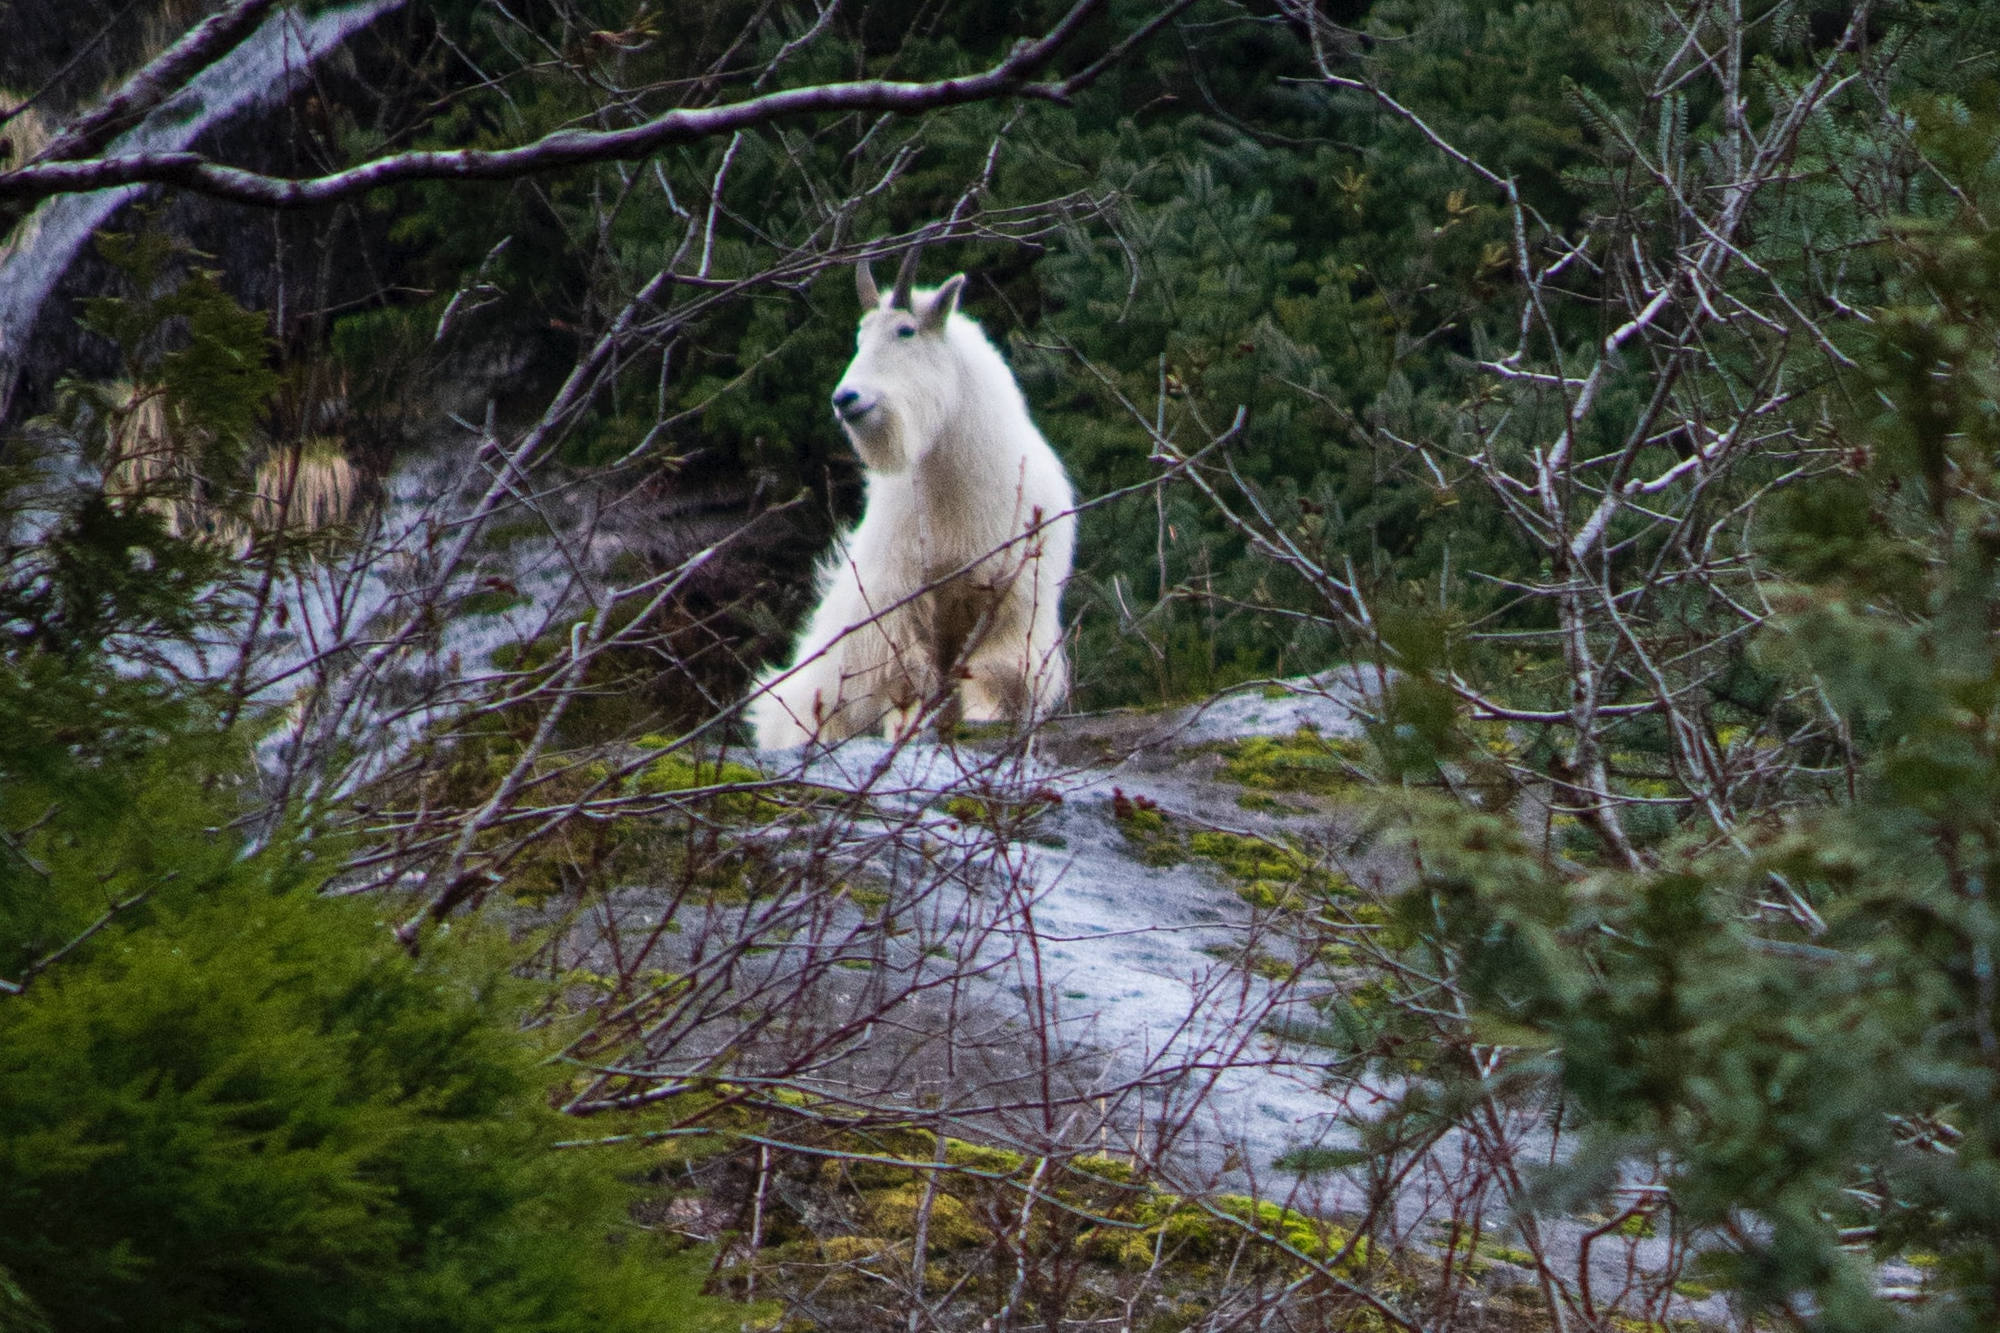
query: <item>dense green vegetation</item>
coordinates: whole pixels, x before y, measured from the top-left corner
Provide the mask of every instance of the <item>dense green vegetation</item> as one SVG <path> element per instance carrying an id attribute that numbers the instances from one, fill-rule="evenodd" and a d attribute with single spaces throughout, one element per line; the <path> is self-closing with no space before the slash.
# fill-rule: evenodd
<path id="1" fill-rule="evenodd" d="M 1 502 L 15 532 L 35 524 L 39 539 L 12 547 L 0 593 L 0 1016 L 0 1254 L 7 1329 L 221 1328 L 526 1329 L 701 1327 L 720 1307 L 699 1296 L 701 1271 L 664 1255 L 624 1217 L 635 1163 L 607 1154 L 551 1153 L 566 1131 L 547 1101 L 553 1074 L 519 1023 L 535 994 L 509 975 L 514 955 L 501 938 L 470 926 L 413 960 L 383 929 L 375 903 L 317 896 L 341 862 L 341 843 L 258 810 L 247 741 L 222 690 L 196 691 L 138 665 L 234 618 L 214 551 L 168 535 L 159 511 L 85 491 L 47 493 L 31 468 L 11 477 Z M 195 375 L 169 389 L 191 413 L 213 401 L 210 379 Z"/>

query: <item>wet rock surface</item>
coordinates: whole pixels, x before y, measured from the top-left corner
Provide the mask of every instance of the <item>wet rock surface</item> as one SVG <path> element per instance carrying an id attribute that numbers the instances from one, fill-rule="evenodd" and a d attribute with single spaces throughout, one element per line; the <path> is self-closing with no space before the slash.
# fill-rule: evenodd
<path id="1" fill-rule="evenodd" d="M 1169 1180 L 1184 1189 L 1249 1191 L 1322 1216 L 1350 1219 L 1384 1205 L 1390 1230 L 1420 1245 L 1437 1245 L 1455 1217 L 1479 1216 L 1505 1243 L 1480 1252 L 1488 1289 L 1533 1283 L 1502 1179 L 1564 1156 L 1549 1101 L 1497 1104 L 1484 1134 L 1447 1131 L 1415 1167 L 1386 1187 L 1362 1170 L 1294 1172 L 1291 1166 L 1358 1143 L 1356 1128 L 1401 1089 L 1329 1077 L 1329 1051 L 1284 1039 L 1320 1022 L 1318 1004 L 1349 980 L 1336 969 L 1304 965 L 1295 939 L 1230 864 L 1184 851 L 1202 835 L 1304 850 L 1375 892 L 1390 893 L 1410 872 L 1400 851 L 1359 840 L 1367 794 L 1361 786 L 1260 792 L 1231 760 L 1256 738 L 1357 741 L 1371 682 L 1349 673 L 1242 691 L 1195 707 L 1076 716 L 1047 723 L 1026 753 L 999 742 L 938 743 L 855 740 L 819 756 L 766 757 L 766 767 L 831 790 L 869 793 L 886 824 L 954 826 L 950 811 L 978 821 L 975 802 L 1040 804 L 1040 813 L 998 840 L 958 845 L 990 892 L 1020 900 L 1002 910 L 967 899 L 960 907 L 979 924 L 955 937 L 976 1006 L 1022 1035 L 1053 1028 L 1070 1047 L 1070 1091 L 1142 1088 L 1112 1133 L 1134 1155 L 1165 1145 Z M 1674 1241 L 1629 1227 L 1613 1233 L 1595 1216 L 1534 1218 L 1543 1250 L 1556 1272 L 1588 1270 L 1600 1301 L 1647 1291 L 1646 1306 L 1708 1321 L 1727 1318 L 1721 1299 L 1691 1285 L 1670 1291 Z M 1174 847 L 1160 856 L 1145 829 L 1173 830 Z M 985 1076 L 1005 1074 L 1007 1060 L 987 1049 Z M 917 1092 L 926 1059 L 908 1060 Z"/>

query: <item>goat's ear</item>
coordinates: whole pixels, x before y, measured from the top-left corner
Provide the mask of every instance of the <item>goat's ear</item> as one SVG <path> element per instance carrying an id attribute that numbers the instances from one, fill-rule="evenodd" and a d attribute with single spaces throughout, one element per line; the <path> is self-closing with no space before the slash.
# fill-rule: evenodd
<path id="1" fill-rule="evenodd" d="M 868 263 L 864 260 L 856 265 L 856 285 L 860 303 L 864 310 L 873 310 L 880 305 L 880 294 Z"/>
<path id="2" fill-rule="evenodd" d="M 961 273 L 948 278 L 936 291 L 922 314 L 920 322 L 923 328 L 930 330 L 942 328 L 950 315 L 957 310 L 959 299 L 966 281 L 965 275 Z"/>

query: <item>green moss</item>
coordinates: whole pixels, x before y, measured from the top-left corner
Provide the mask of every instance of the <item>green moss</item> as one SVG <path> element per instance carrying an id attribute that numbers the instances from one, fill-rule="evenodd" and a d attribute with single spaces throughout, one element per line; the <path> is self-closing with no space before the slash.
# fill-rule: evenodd
<path id="1" fill-rule="evenodd" d="M 848 1236 L 824 1237 L 817 1242 L 817 1250 L 822 1259 L 830 1263 L 864 1263 L 876 1260 L 893 1252 L 893 1243 L 886 1238 L 873 1236 Z"/>
<path id="2" fill-rule="evenodd" d="M 1297 975 L 1299 969 L 1293 964 L 1275 955 L 1260 951 L 1254 951 L 1249 961 L 1251 969 L 1254 973 L 1269 980 L 1285 982 L 1293 980 Z"/>
<path id="3" fill-rule="evenodd" d="M 1182 832 L 1150 801 L 1114 790 L 1113 813 L 1135 859 L 1146 866 L 1163 867 L 1178 864 L 1191 857 L 1208 862 L 1234 883 L 1239 896 L 1262 910 L 1300 910 L 1310 902 L 1352 895 L 1356 889 L 1346 877 L 1321 866 L 1299 849 L 1270 839 L 1217 830 Z"/>
<path id="4" fill-rule="evenodd" d="M 1165 832 L 1168 826 L 1164 815 L 1156 808 L 1140 808 L 1135 810 L 1121 821 L 1128 834 L 1157 834 Z"/>
<path id="5" fill-rule="evenodd" d="M 869 1272 L 885 1273 L 890 1264 L 899 1269 L 908 1269 L 907 1245 L 900 1247 L 889 1237 L 840 1235 L 818 1238 L 813 1248 L 819 1262 L 832 1268 L 833 1272 L 815 1275 L 814 1287 L 824 1294 L 851 1296 L 866 1292 L 880 1280 L 868 1277 Z M 793 1256 L 781 1253 L 768 1256 L 781 1262 Z"/>
<path id="6" fill-rule="evenodd" d="M 1267 880 L 1291 883 L 1305 878 L 1310 865 L 1303 855 L 1291 849 L 1262 839 L 1224 832 L 1209 831 L 1194 833 L 1188 843 L 1193 855 L 1211 861 L 1233 877 L 1245 881 Z"/>
<path id="7" fill-rule="evenodd" d="M 1361 762 L 1367 755 L 1366 742 L 1345 738 L 1324 738 L 1315 728 L 1305 727 L 1286 737 L 1253 737 L 1225 744 L 1220 751 L 1224 759 L 1221 771 L 1223 778 L 1262 792 L 1299 792 L 1317 795 L 1333 795 L 1353 787 L 1359 779 Z"/>
<path id="8" fill-rule="evenodd" d="M 619 818 L 566 821 L 511 856 L 503 880 L 495 886 L 494 895 L 531 905 L 586 893 L 642 875 L 660 877 L 686 862 L 665 825 L 654 819 Z M 503 730 L 438 738 L 426 755 L 432 761 L 405 785 L 391 785 L 384 799 L 441 808 L 478 802 L 521 761 L 522 745 Z M 535 803 L 551 807 L 617 793 L 612 765 L 601 761 L 582 762 L 559 752 L 533 764 L 525 791 Z M 504 825 L 481 836 L 474 849 L 483 852 L 511 843 L 516 831 Z M 715 867 L 703 866 L 704 877 Z"/>
<path id="9" fill-rule="evenodd" d="M 1029 792 L 1019 800 L 1008 800 L 995 795 L 960 793 L 946 798 L 941 805 L 942 812 L 962 825 L 990 828 L 1002 831 L 1009 837 L 1025 837 L 1033 839 L 1033 827 L 1037 816 L 1061 804 L 1063 798 L 1050 788 L 1042 787 Z"/>
<path id="10" fill-rule="evenodd" d="M 646 795 L 692 794 L 708 817 L 734 822 L 766 822 L 784 812 L 785 807 L 762 790 L 743 790 L 765 784 L 765 776 L 755 768 L 733 761 L 720 761 L 683 748 L 670 750 L 637 772 L 630 781 L 632 791 Z M 643 748 L 663 748 L 671 743 L 662 737 L 646 736 L 639 741 Z M 709 795 L 711 788 L 727 789 Z"/>
<path id="11" fill-rule="evenodd" d="M 1281 817 L 1299 816 L 1313 813 L 1305 807 L 1283 801 L 1262 791 L 1248 790 L 1239 795 L 1235 802 L 1239 808 L 1250 811 L 1266 813 Z"/>
<path id="12" fill-rule="evenodd" d="M 891 895 L 882 889 L 857 885 L 850 882 L 842 885 L 852 903 L 866 911 L 875 911 L 887 905 L 891 900 Z"/>
<path id="13" fill-rule="evenodd" d="M 1142 795 L 1128 796 L 1119 788 L 1113 788 L 1112 815 L 1123 833 L 1134 856 L 1141 864 L 1157 868 L 1172 866 L 1186 860 L 1186 849 L 1181 836 L 1154 802 Z"/>
<path id="14" fill-rule="evenodd" d="M 530 605 L 532 601 L 512 587 L 487 588 L 468 594 L 456 603 L 454 614 L 461 616 L 498 615 L 518 607 Z"/>
<path id="15" fill-rule="evenodd" d="M 1348 1245 L 1352 1234 L 1344 1228 L 1268 1202 L 1230 1195 L 1215 1200 L 1214 1211 L 1187 1202 L 1173 1194 L 1159 1193 L 1144 1196 L 1131 1211 L 1138 1229 L 1099 1228 L 1090 1236 L 1090 1252 L 1128 1269 L 1144 1269 L 1152 1266 L 1156 1254 L 1180 1264 L 1218 1259 L 1254 1235 L 1277 1241 L 1315 1260 L 1325 1260 Z M 1358 1267 L 1367 1261 L 1366 1240 L 1356 1243 L 1342 1267 Z"/>
<path id="16" fill-rule="evenodd" d="M 1112 1262 L 1128 1269 L 1150 1268 L 1157 1252 L 1177 1262 L 1211 1259 L 1222 1251 L 1215 1220 L 1206 1212 L 1174 1195 L 1161 1193 L 1142 1199 L 1136 1210 L 1141 1229 L 1103 1229 L 1095 1236 L 1097 1251 Z"/>
<path id="17" fill-rule="evenodd" d="M 723 1272 L 731 1292 L 746 1290 L 742 1275 L 755 1270 L 758 1294 L 799 1287 L 847 1298 L 881 1290 L 882 1281 L 908 1282 L 917 1222 L 930 1186 L 924 1288 L 984 1299 L 995 1281 L 1003 1291 L 1012 1287 L 1014 1243 L 1025 1243 L 1035 1256 L 1063 1252 L 1084 1266 L 1064 1313 L 1073 1320 L 1111 1311 L 1107 1300 L 1128 1274 L 1153 1272 L 1176 1309 L 1191 1311 L 1198 1322 L 1206 1285 L 1249 1264 L 1257 1273 L 1304 1276 L 1309 1262 L 1324 1263 L 1346 1250 L 1339 1271 L 1350 1272 L 1373 1260 L 1372 1286 L 1380 1290 L 1415 1290 L 1409 1277 L 1372 1254 L 1343 1227 L 1239 1195 L 1206 1204 L 1154 1189 L 1140 1170 L 1122 1156 L 1088 1155 L 1046 1165 L 1037 1186 L 1051 1206 L 1038 1209 L 1024 1237 L 1012 1234 L 1023 1187 L 1036 1161 L 1012 1152 L 904 1126 L 860 1132 L 834 1131 L 814 1145 L 831 1154 L 776 1168 L 792 1185 L 769 1195 L 762 1250 Z M 932 1175 L 941 1158 L 951 1170 Z M 1359 1327 L 1346 1318 L 1331 1327 Z M 1150 1320 L 1134 1327 L 1169 1327 Z"/>
<path id="18" fill-rule="evenodd" d="M 1650 1238 L 1657 1233 L 1652 1217 L 1648 1214 L 1641 1213 L 1627 1218 L 1617 1227 L 1617 1234 L 1635 1238 Z"/>
<path id="19" fill-rule="evenodd" d="M 945 1158 L 951 1165 L 997 1175 L 1008 1175 L 1020 1170 L 1025 1160 L 1021 1154 L 957 1139 L 946 1139 Z"/>
<path id="20" fill-rule="evenodd" d="M 1533 1255 L 1519 1248 L 1511 1247 L 1492 1237 L 1482 1237 L 1474 1249 L 1471 1233 L 1460 1233 L 1452 1247 L 1458 1255 L 1467 1258 L 1470 1269 L 1475 1273 L 1489 1271 L 1492 1261 L 1532 1269 L 1536 1263 Z M 1437 1231 L 1448 1233 L 1451 1224 L 1435 1221 L 1432 1225 Z"/>
<path id="21" fill-rule="evenodd" d="M 1134 1168 L 1128 1161 L 1103 1154 L 1087 1154 L 1076 1158 L 1070 1163 L 1072 1170 L 1091 1178 L 1125 1184 L 1132 1182 L 1136 1178 Z"/>
<path id="22" fill-rule="evenodd" d="M 974 797 L 963 795 L 955 795 L 943 802 L 943 809 L 946 814 L 962 823 L 971 824 L 985 822 L 989 814 L 987 804 Z"/>
<path id="23" fill-rule="evenodd" d="M 1351 1233 L 1340 1227 L 1269 1201 L 1237 1195 L 1223 1195 L 1214 1202 L 1217 1210 L 1255 1227 L 1259 1232 L 1280 1240 L 1303 1253 L 1315 1257 L 1326 1257 L 1347 1245 Z M 1356 1245 L 1355 1256 L 1361 1256 L 1364 1252 L 1365 1242 Z"/>
<path id="24" fill-rule="evenodd" d="M 988 1239 L 987 1230 L 979 1224 L 964 1202 L 943 1190 L 936 1190 L 930 1201 L 930 1214 L 926 1235 L 927 1248 L 946 1251 L 981 1245 Z M 900 1237 L 914 1237 L 920 1208 L 924 1200 L 924 1185 L 920 1182 L 911 1182 L 895 1188 L 873 1191 L 865 1196 L 865 1208 L 870 1221 L 883 1232 Z"/>
<path id="25" fill-rule="evenodd" d="M 1324 868 L 1298 849 L 1266 839 L 1212 830 L 1192 835 L 1188 847 L 1194 855 L 1209 862 L 1237 883 L 1238 896 L 1261 910 L 1297 910 L 1314 901 L 1347 897 L 1355 893 L 1354 885 L 1343 875 Z"/>

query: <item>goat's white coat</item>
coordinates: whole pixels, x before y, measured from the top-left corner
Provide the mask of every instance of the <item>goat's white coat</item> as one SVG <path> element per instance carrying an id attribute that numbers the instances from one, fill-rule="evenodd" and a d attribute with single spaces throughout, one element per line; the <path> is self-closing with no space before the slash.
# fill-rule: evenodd
<path id="1" fill-rule="evenodd" d="M 956 311 L 962 274 L 935 288 L 911 292 L 907 309 L 894 307 L 896 293 L 881 294 L 860 320 L 856 356 L 834 393 L 836 413 L 865 467 L 866 500 L 861 522 L 841 538 L 819 572 L 819 601 L 787 666 L 766 674 L 748 710 L 758 747 L 766 750 L 832 741 L 881 728 L 893 737 L 916 727 L 932 704 L 953 708 L 944 673 L 957 672 L 957 714 L 968 721 L 1031 720 L 1055 710 L 1067 694 L 1069 676 L 1058 613 L 1061 590 L 1071 568 L 1075 536 L 1072 490 L 1059 460 L 1033 423 L 1012 372 L 975 322 Z M 864 271 L 861 290 L 875 290 Z"/>

